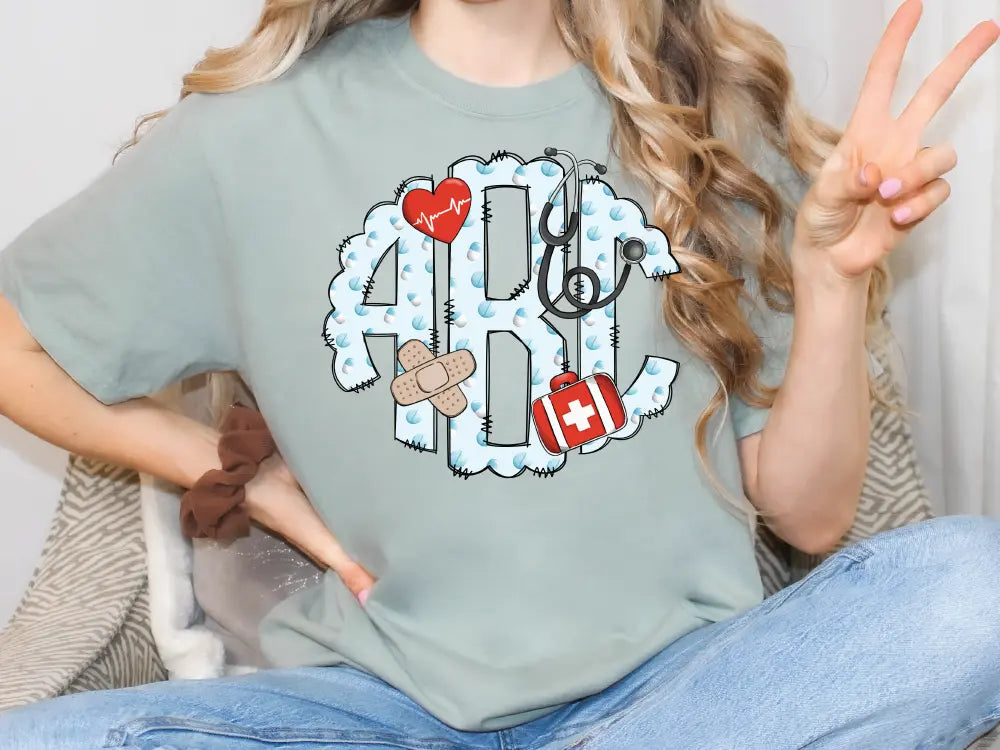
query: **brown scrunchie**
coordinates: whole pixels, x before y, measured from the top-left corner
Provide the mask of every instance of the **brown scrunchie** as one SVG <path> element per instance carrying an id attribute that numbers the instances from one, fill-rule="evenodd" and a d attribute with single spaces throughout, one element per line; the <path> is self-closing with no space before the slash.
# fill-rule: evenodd
<path id="1" fill-rule="evenodd" d="M 218 450 L 222 468 L 208 470 L 182 495 L 180 510 L 182 531 L 188 538 L 212 538 L 226 540 L 248 536 L 250 531 L 250 519 L 245 503 L 245 484 L 255 476 L 260 462 L 275 452 L 276 446 L 262 415 L 254 409 L 239 403 L 233 403 L 221 427 Z"/>

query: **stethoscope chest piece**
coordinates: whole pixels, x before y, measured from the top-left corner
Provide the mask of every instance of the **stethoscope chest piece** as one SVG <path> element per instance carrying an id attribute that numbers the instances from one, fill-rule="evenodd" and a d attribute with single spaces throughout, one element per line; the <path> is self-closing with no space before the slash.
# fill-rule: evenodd
<path id="1" fill-rule="evenodd" d="M 647 257 L 647 249 L 645 244 L 642 240 L 635 238 L 630 238 L 621 243 L 619 250 L 619 255 L 625 263 L 632 264 L 639 264 Z"/>

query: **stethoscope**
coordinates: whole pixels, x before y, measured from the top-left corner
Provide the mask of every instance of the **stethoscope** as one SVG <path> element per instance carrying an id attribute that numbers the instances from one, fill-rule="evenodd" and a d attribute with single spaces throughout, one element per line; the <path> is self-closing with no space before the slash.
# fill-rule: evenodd
<path id="1" fill-rule="evenodd" d="M 600 176 L 606 174 L 607 167 L 592 160 L 578 160 L 571 151 L 549 147 L 543 151 L 547 157 L 554 158 L 558 155 L 567 156 L 572 162 L 572 167 L 549 195 L 541 211 L 538 230 L 541 238 L 546 244 L 539 268 L 538 292 L 541 303 L 550 314 L 565 319 L 577 319 L 592 311 L 601 309 L 614 302 L 624 289 L 632 266 L 641 262 L 647 255 L 646 245 L 641 239 L 629 238 L 621 243 L 619 255 L 625 263 L 621 276 L 612 292 L 602 299 L 598 299 L 601 291 L 599 278 L 593 269 L 582 266 L 572 267 L 563 277 L 561 294 L 553 301 L 550 297 L 546 283 L 553 253 L 556 247 L 568 247 L 578 234 L 580 213 L 582 209 L 582 179 L 580 175 L 580 165 L 591 165 Z M 549 230 L 549 217 L 554 207 L 553 201 L 574 174 L 576 178 L 574 207 L 562 235 L 554 235 Z M 590 300 L 577 299 L 572 286 L 582 287 L 582 283 L 577 282 L 577 277 L 585 277 L 590 283 Z M 560 311 L 555 305 L 562 299 L 566 299 L 575 310 L 571 311 Z"/>

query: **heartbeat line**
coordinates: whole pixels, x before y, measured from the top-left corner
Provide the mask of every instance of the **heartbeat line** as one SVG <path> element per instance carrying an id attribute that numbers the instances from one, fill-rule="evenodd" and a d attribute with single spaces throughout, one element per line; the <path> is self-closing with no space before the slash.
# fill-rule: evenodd
<path id="1" fill-rule="evenodd" d="M 434 222 L 442 216 L 449 213 L 453 213 L 456 215 L 461 215 L 461 208 L 466 204 L 471 203 L 471 198 L 458 200 L 452 198 L 448 207 L 443 210 L 429 216 L 422 211 L 414 224 L 415 226 L 424 225 L 427 227 L 429 232 L 434 232 Z"/>

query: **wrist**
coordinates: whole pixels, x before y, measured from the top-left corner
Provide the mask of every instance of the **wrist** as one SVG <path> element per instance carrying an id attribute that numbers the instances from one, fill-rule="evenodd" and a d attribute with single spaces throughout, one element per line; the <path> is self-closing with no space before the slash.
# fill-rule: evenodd
<path id="1" fill-rule="evenodd" d="M 241 404 L 233 404 L 224 419 L 216 445 L 217 463 L 203 473 L 183 496 L 181 506 L 182 528 L 186 536 L 197 537 L 232 538 L 249 534 L 250 507 L 256 504 L 257 492 L 256 483 L 252 489 L 247 486 L 257 478 L 260 464 L 273 455 L 275 448 L 273 440 L 259 412 Z"/>
<path id="2" fill-rule="evenodd" d="M 151 411 L 143 403 L 122 418 L 136 420 L 137 428 L 141 420 L 143 430 L 159 437 L 154 441 L 143 441 L 129 440 L 122 448 L 125 464 L 138 470 L 163 478 L 184 488 L 191 488 L 206 471 L 222 467 L 218 453 L 219 431 L 211 427 L 176 411 L 165 409 L 151 401 L 154 407 Z M 122 430 L 126 434 L 131 434 L 132 430 Z"/>
<path id="3" fill-rule="evenodd" d="M 834 268 L 826 252 L 814 250 L 793 251 L 799 260 L 793 263 L 793 285 L 796 315 L 803 317 L 827 319 L 841 323 L 854 317 L 863 324 L 867 316 L 869 286 L 872 274 L 870 269 L 856 276 L 846 276 Z"/>
<path id="4" fill-rule="evenodd" d="M 868 269 L 858 275 L 847 275 L 836 268 L 828 251 L 824 249 L 819 249 L 796 243 L 791 249 L 792 272 L 795 288 L 809 291 L 812 295 L 822 295 L 832 298 L 848 298 L 853 299 L 859 296 L 867 297 L 873 269 Z"/>

